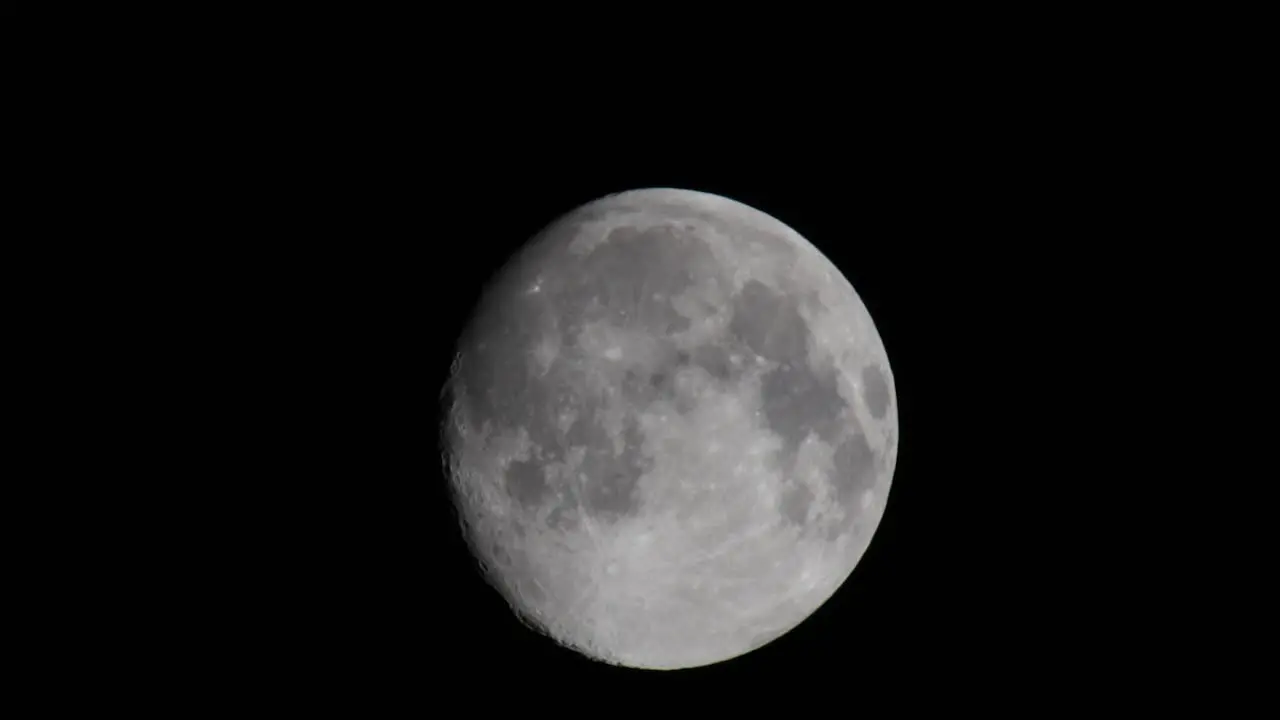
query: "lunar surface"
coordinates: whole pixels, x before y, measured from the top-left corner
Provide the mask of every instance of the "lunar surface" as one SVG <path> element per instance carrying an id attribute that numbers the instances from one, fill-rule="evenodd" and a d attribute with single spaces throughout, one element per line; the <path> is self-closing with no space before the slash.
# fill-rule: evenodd
<path id="1" fill-rule="evenodd" d="M 607 196 L 568 213 L 534 237 L 494 278 L 461 337 L 445 395 L 444 460 L 464 531 L 489 580 L 527 624 L 581 653 L 604 662 L 640 668 L 673 669 L 711 664 L 747 653 L 790 631 L 833 595 L 859 562 L 882 515 L 896 460 L 897 410 L 893 376 L 874 322 L 850 283 L 815 247 L 780 221 L 731 199 L 679 189 L 644 189 Z"/>

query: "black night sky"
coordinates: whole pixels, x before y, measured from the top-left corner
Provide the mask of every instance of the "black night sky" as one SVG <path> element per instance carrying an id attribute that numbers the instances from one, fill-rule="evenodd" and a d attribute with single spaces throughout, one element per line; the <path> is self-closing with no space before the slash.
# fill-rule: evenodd
<path id="1" fill-rule="evenodd" d="M 1092 253 L 1060 191 L 1031 168 L 1065 160 L 1060 154 L 1002 153 L 956 129 L 941 137 L 886 118 L 853 134 L 789 126 L 720 138 L 696 130 L 617 139 L 606 129 L 545 133 L 510 127 L 425 133 L 406 148 L 373 145 L 376 162 L 354 160 L 343 182 L 357 187 L 349 197 L 333 191 L 313 209 L 334 219 L 316 223 L 317 239 L 301 239 L 296 275 L 313 296 L 296 302 L 325 352 L 313 386 L 317 416 L 331 423 L 313 441 L 316 470 L 297 478 L 299 512 L 314 539 L 297 538 L 290 598 L 310 597 L 282 627 L 315 613 L 314 621 L 287 633 L 289 652 L 380 685 L 472 682 L 478 677 L 519 685 L 556 677 L 625 688 L 825 678 L 892 692 L 920 681 L 966 684 L 994 676 L 1052 685 L 1097 632 L 1099 565 L 1088 565 L 1092 583 L 1079 583 L 1090 553 L 1090 492 L 1077 473 L 1095 459 L 1078 456 L 1082 402 L 1091 404 L 1088 348 L 1106 341 L 1078 320 L 1086 299 L 1062 284 Z M 694 189 L 735 197 L 788 223 L 836 263 L 857 289 L 881 332 L 895 373 L 901 417 L 898 465 L 885 518 L 860 566 L 836 596 L 800 627 L 761 650 L 719 665 L 674 673 L 631 671 L 590 662 L 525 629 L 476 572 L 448 508 L 435 440 L 436 396 L 449 371 L 453 343 L 485 280 L 510 252 L 549 222 L 579 204 L 612 192 L 652 185 Z"/>
<path id="2" fill-rule="evenodd" d="M 551 681 L 636 692 L 665 687 L 696 692 L 746 683 L 832 683 L 887 700 L 926 687 L 983 688 L 995 678 L 1027 688 L 1052 688 L 1103 666 L 1114 669 L 1155 636 L 1139 607 L 1114 588 L 1132 577 L 1133 557 L 1104 543 L 1109 523 L 1098 489 L 1133 467 L 1111 458 L 1127 407 L 1108 386 L 1141 371 L 1110 351 L 1132 327 L 1110 302 L 1121 273 L 1108 216 L 1116 195 L 1099 182 L 1081 182 L 1096 160 L 1091 139 L 1032 122 L 991 124 L 975 114 L 943 117 L 917 104 L 884 103 L 849 114 L 801 104 L 785 117 L 742 120 L 685 113 L 618 122 L 593 113 L 546 112 L 524 95 L 484 112 L 458 94 L 445 105 L 394 99 L 356 84 L 348 104 L 317 125 L 307 113 L 283 112 L 240 185 L 226 191 L 217 225 L 242 264 L 224 288 L 254 345 L 236 360 L 262 389 L 244 436 L 264 457 L 240 472 L 252 506 L 238 514 L 231 547 L 248 559 L 233 575 L 229 615 L 211 622 L 211 635 L 240 638 L 254 662 L 306 687 L 323 685 L 376 694 L 447 698 L 454 687 L 533 688 Z M 796 228 L 842 270 L 871 312 L 887 348 L 898 391 L 901 445 L 886 514 L 861 565 L 835 597 L 795 630 L 755 653 L 714 666 L 671 673 L 632 671 L 590 662 L 525 629 L 477 573 L 449 510 L 436 438 L 439 391 L 449 372 L 454 342 L 486 280 L 513 250 L 562 213 L 610 192 L 657 186 L 702 190 L 741 200 Z M 228 168 L 243 150 L 224 138 Z M 1116 674 L 1097 670 L 1096 684 Z"/>
<path id="3" fill-rule="evenodd" d="M 1265 148 L 1239 129 L 1268 115 L 1231 102 L 1266 102 L 1248 73 L 1262 44 L 1235 40 L 1246 21 L 1201 30 L 1200 13 L 1164 28 L 1177 9 L 1120 17 L 904 7 L 902 20 L 880 23 L 863 6 L 822 17 L 767 8 L 756 31 L 735 26 L 750 10 L 719 11 L 708 29 L 650 6 L 625 5 L 621 21 L 574 9 L 574 19 L 487 5 L 470 22 L 448 3 L 396 17 L 312 8 L 275 19 L 240 13 L 150 14 L 120 23 L 11 23 L 12 117 L 10 176 L 8 243 L 15 324 L 36 329 L 5 347 L 51 377 L 11 373 L 15 390 L 33 392 L 39 411 L 9 413 L 42 441 L 11 462 L 10 485 L 49 493 L 45 509 L 11 501 L 12 514 L 39 527 L 14 533 L 14 555 L 39 571 L 9 584 L 51 617 L 13 613 L 18 630 L 35 630 L 37 651 L 15 650 L 17 664 L 54 681 L 38 700 L 175 701 L 183 707 L 319 709 L 342 718 L 479 715 L 629 716 L 640 701 L 662 702 L 665 715 L 823 712 L 856 713 L 915 704 L 967 710 L 1015 704 L 1021 717 L 1122 696 L 1182 700 L 1210 674 L 1264 673 L 1270 647 L 1244 617 L 1207 524 L 1223 520 L 1251 532 L 1271 526 L 1235 520 L 1244 485 L 1270 486 L 1270 469 L 1226 467 L 1275 423 L 1225 409 L 1231 399 L 1271 412 L 1225 354 L 1233 342 L 1270 339 L 1275 319 L 1239 321 L 1247 308 L 1268 306 L 1275 282 L 1242 279 L 1268 261 L 1241 249 L 1216 268 L 1207 258 L 1231 239 L 1265 240 L 1241 208 L 1267 205 L 1261 181 L 1214 206 L 1212 185 L 1267 170 Z M 724 194 L 773 216 L 805 236 L 849 278 L 882 335 L 896 384 L 899 421 L 897 465 L 884 517 L 861 563 L 836 595 L 796 629 L 755 652 L 714 666 L 667 672 L 629 670 L 590 661 L 525 628 L 478 573 L 452 512 L 441 464 L 439 401 L 459 335 L 487 280 L 514 250 L 562 213 L 607 194 L 650 186 Z M 1266 581 L 1272 557 L 1240 574 Z M 1191 467 L 1196 451 L 1213 455 L 1211 471 Z M 1219 54 L 1239 67 L 1211 68 Z"/>

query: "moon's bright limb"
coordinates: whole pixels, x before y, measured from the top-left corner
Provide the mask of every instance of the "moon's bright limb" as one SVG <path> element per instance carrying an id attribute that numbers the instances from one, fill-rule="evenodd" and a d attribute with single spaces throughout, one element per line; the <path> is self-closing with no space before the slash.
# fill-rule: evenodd
<path id="1" fill-rule="evenodd" d="M 733 200 L 693 191 L 648 188 L 601 198 L 570 213 L 541 232 L 495 279 L 461 339 L 449 390 L 448 468 L 469 540 L 492 582 L 526 621 L 566 645 L 609 663 L 665 670 L 709 664 L 741 655 L 786 633 L 827 600 L 853 571 L 880 519 L 896 461 L 897 410 L 891 369 L 873 320 L 850 284 L 812 245 L 778 220 Z"/>

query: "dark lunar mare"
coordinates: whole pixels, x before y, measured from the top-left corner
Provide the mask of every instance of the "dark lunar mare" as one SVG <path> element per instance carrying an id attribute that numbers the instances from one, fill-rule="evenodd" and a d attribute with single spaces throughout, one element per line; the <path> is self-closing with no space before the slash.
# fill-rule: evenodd
<path id="1" fill-rule="evenodd" d="M 864 367 L 861 372 L 864 401 L 873 417 L 878 420 L 884 419 L 890 402 L 890 392 L 887 381 L 882 370 L 878 364 L 872 363 Z"/>
<path id="2" fill-rule="evenodd" d="M 849 435 L 836 449 L 833 460 L 838 480 L 836 487 L 841 504 L 847 507 L 851 507 L 860 500 L 860 491 L 869 488 L 874 481 L 875 463 L 876 459 L 875 454 L 863 434 L 855 433 Z"/>
<path id="3" fill-rule="evenodd" d="M 589 323 L 599 322 L 652 337 L 664 337 L 689 327 L 690 321 L 677 312 L 669 299 L 687 290 L 699 277 L 720 272 L 708 245 L 676 218 L 647 228 L 620 228 L 611 232 L 605 242 L 583 257 L 567 252 L 577 224 L 567 221 L 538 237 L 527 251 L 513 259 L 488 288 L 464 338 L 455 381 L 462 391 L 459 397 L 472 426 L 511 431 L 525 429 L 538 457 L 510 463 L 505 481 L 509 495 L 528 507 L 541 504 L 555 491 L 542 476 L 543 466 L 565 460 L 573 446 L 586 449 L 580 472 L 587 477 L 582 485 L 575 477 L 571 491 L 589 515 L 606 520 L 635 512 L 635 484 L 653 462 L 643 454 L 642 432 L 629 414 L 624 424 L 624 450 L 617 454 L 602 421 L 604 399 L 591 391 L 582 369 L 589 362 L 578 345 L 578 335 Z M 675 368 L 638 371 L 624 381 L 624 393 L 652 397 L 671 392 Z M 543 376 L 533 360 L 536 347 L 548 336 L 558 336 L 563 350 Z M 566 432 L 559 429 L 556 419 L 566 410 L 577 416 Z M 535 294 L 526 292 L 536 281 L 541 289 Z"/>
<path id="4" fill-rule="evenodd" d="M 586 477 L 586 485 L 580 493 L 580 499 L 589 515 L 596 518 L 613 519 L 632 515 L 637 508 L 636 487 L 639 479 L 653 467 L 653 460 L 643 453 L 643 433 L 634 418 L 629 416 L 623 430 L 624 447 L 621 453 L 616 453 L 609 438 L 594 438 L 598 441 L 588 445 L 580 470 Z"/>
<path id="5" fill-rule="evenodd" d="M 766 372 L 761 379 L 761 402 L 766 424 L 783 441 L 777 462 L 785 475 L 790 473 L 800 446 L 811 433 L 835 448 L 833 483 L 839 501 L 849 512 L 853 512 L 861 491 L 874 483 L 874 456 L 861 430 L 847 430 L 857 422 L 839 392 L 837 371 L 829 362 L 823 363 L 816 370 L 810 367 L 808 356 L 813 340 L 810 328 L 799 311 L 800 293 L 783 294 L 756 280 L 749 280 L 733 300 L 733 314 L 727 331 L 733 340 L 777 365 Z M 782 512 L 791 522 L 802 523 L 812 499 L 812 492 L 798 483 L 790 483 L 782 495 Z"/>
<path id="6" fill-rule="evenodd" d="M 546 481 L 542 463 L 535 460 L 514 460 L 509 463 L 506 473 L 506 489 L 509 495 L 525 506 L 530 506 L 539 503 L 547 493 L 549 488 Z"/>
<path id="7" fill-rule="evenodd" d="M 570 490 L 587 514 L 608 519 L 635 512 L 635 484 L 653 461 L 643 455 L 640 431 L 628 415 L 623 452 L 616 454 L 601 419 L 605 399 L 590 392 L 582 368 L 589 362 L 577 345 L 578 335 L 589 322 L 600 322 L 660 339 L 690 327 L 669 301 L 701 278 L 713 276 L 727 284 L 728 277 L 689 221 L 697 219 L 776 251 L 779 263 L 794 262 L 794 251 L 784 239 L 752 227 L 672 203 L 660 205 L 664 221 L 647 228 L 620 227 L 590 253 L 578 257 L 567 249 L 590 210 L 568 216 L 545 230 L 501 272 L 484 296 L 464 338 L 456 380 L 465 390 L 463 401 L 471 424 L 510 431 L 524 427 L 538 456 L 510 466 L 506 480 L 510 496 L 532 507 L 557 492 L 542 475 L 543 466 L 564 460 L 573 446 L 587 450 L 580 471 L 587 476 L 585 483 Z M 747 350 L 777 364 L 761 377 L 761 402 L 766 424 L 782 441 L 779 468 L 789 475 L 800 445 L 811 432 L 835 448 L 833 481 L 839 501 L 853 511 L 862 490 L 874 483 L 875 457 L 838 391 L 836 370 L 829 362 L 813 370 L 807 361 L 812 334 L 798 307 L 805 294 L 795 287 L 782 293 L 752 279 L 731 300 L 731 316 L 726 335 L 695 348 L 680 351 L 672 341 L 656 367 L 630 366 L 617 378 L 627 407 L 642 407 L 659 398 L 684 411 L 674 383 L 683 368 L 702 368 L 713 380 L 733 386 L 742 372 L 729 361 L 731 352 Z M 863 370 L 864 399 L 875 418 L 882 417 L 888 402 L 888 386 L 873 364 Z M 782 512 L 795 523 L 804 520 L 813 492 L 793 482 L 784 493 Z M 558 336 L 563 350 L 545 375 L 539 376 L 533 358 L 534 349 L 547 336 Z M 575 422 L 563 433 L 556 425 L 562 410 L 576 413 Z M 561 507 L 551 517 L 560 523 L 569 508 Z M 537 280 L 539 293 L 524 292 Z"/>

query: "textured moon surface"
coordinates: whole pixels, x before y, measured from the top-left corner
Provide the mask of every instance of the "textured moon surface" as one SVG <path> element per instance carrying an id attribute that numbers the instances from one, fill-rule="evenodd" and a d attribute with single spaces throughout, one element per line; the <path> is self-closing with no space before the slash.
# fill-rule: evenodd
<path id="1" fill-rule="evenodd" d="M 850 282 L 814 246 L 780 221 L 732 199 L 687 190 L 641 189 L 600 198 L 558 219 L 527 243 L 492 280 L 459 341 L 446 393 L 445 464 L 465 534 L 489 581 L 527 624 L 592 659 L 651 670 L 705 666 L 742 655 L 787 633 L 829 599 L 854 570 L 881 518 L 896 460 L 897 409 L 893 376 L 880 335 Z"/>

